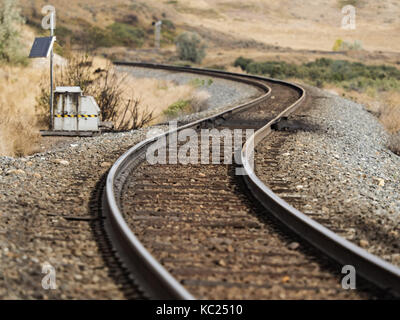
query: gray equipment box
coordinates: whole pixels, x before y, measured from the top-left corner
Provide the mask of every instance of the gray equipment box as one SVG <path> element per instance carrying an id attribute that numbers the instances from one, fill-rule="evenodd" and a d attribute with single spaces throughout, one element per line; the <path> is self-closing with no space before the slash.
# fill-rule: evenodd
<path id="1" fill-rule="evenodd" d="M 83 96 L 82 91 L 80 87 L 57 87 L 55 91 L 55 106 L 53 111 L 54 119 L 54 131 L 88 131 L 95 132 L 99 131 L 99 126 L 101 121 L 100 116 L 100 110 L 96 102 L 92 96 Z"/>

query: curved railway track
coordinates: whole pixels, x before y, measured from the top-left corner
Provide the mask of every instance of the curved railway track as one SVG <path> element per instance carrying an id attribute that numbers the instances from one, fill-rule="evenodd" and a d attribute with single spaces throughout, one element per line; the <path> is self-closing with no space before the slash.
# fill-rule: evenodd
<path id="1" fill-rule="evenodd" d="M 184 126 L 164 134 L 169 137 L 186 129 L 194 129 L 197 134 L 202 129 L 253 129 L 257 132 L 232 152 L 240 157 L 242 165 L 228 164 L 189 165 L 169 164 L 150 165 L 145 158 L 147 149 L 163 135 L 144 141 L 128 151 L 113 166 L 108 175 L 103 198 L 103 208 L 106 218 L 106 229 L 121 259 L 130 270 L 138 284 L 150 298 L 184 299 L 203 298 L 217 299 L 336 298 L 367 298 L 381 296 L 377 289 L 365 283 L 357 294 L 341 289 L 340 266 L 355 265 L 358 274 L 386 292 L 396 295 L 400 293 L 400 273 L 398 269 L 348 242 L 293 208 L 264 185 L 254 173 L 250 160 L 253 156 L 253 148 L 269 134 L 272 125 L 295 111 L 305 99 L 305 91 L 299 86 L 277 80 L 218 71 L 135 63 L 116 63 L 120 65 L 163 69 L 175 72 L 187 72 L 244 82 L 256 86 L 264 91 L 263 95 L 250 102 L 205 119 Z M 236 176 L 237 168 L 245 171 L 244 177 Z"/>

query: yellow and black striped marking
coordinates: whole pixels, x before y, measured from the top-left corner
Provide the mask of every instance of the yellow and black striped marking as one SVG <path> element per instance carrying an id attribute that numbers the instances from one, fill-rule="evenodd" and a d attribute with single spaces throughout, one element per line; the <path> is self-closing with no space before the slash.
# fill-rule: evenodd
<path id="1" fill-rule="evenodd" d="M 96 118 L 99 116 L 95 115 L 62 115 L 58 114 L 54 116 L 57 118 Z"/>

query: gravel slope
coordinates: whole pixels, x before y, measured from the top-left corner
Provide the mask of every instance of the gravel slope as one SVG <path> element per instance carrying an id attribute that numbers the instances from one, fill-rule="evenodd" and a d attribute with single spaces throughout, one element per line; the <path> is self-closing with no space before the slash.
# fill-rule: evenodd
<path id="1" fill-rule="evenodd" d="M 266 184 L 270 186 L 274 176 L 285 182 L 287 190 L 294 198 L 287 200 L 291 204 L 349 240 L 392 263 L 400 266 L 400 199 L 399 195 L 400 183 L 400 158 L 388 150 L 386 146 L 388 137 L 378 120 L 366 111 L 363 106 L 315 88 L 306 87 L 308 94 L 312 96 L 312 103 L 309 99 L 306 108 L 301 108 L 292 119 L 297 120 L 303 129 L 294 133 L 276 131 L 259 146 L 256 160 L 257 172 Z M 267 165 L 267 155 L 273 151 L 277 155 L 276 166 Z M 279 150 L 271 145 L 275 142 L 279 144 Z M 286 190 L 280 190 L 281 194 Z"/>
<path id="2" fill-rule="evenodd" d="M 260 95 L 261 90 L 250 85 L 220 78 L 213 78 L 209 76 L 200 75 L 183 72 L 173 72 L 165 70 L 160 70 L 136 67 L 128 67 L 118 66 L 117 68 L 119 71 L 128 73 L 136 78 L 153 78 L 171 81 L 180 85 L 190 84 L 193 81 L 197 79 L 201 81 L 204 80 L 206 83 L 198 88 L 199 91 L 206 91 L 210 94 L 209 105 L 209 109 L 220 109 L 221 107 L 234 106 L 247 101 L 256 96 Z M 208 80 L 213 79 L 212 85 L 208 85 Z"/>

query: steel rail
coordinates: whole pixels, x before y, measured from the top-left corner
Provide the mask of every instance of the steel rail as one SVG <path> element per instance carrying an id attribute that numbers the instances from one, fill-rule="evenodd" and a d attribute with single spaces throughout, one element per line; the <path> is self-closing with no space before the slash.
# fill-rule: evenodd
<path id="1" fill-rule="evenodd" d="M 271 126 L 282 118 L 291 114 L 298 108 L 305 99 L 306 93 L 302 87 L 288 82 L 263 77 L 239 74 L 216 70 L 181 67 L 144 63 L 116 62 L 115 65 L 160 69 L 179 72 L 186 72 L 224 78 L 249 83 L 256 81 L 269 81 L 296 89 L 300 95 L 299 99 L 266 125 L 255 133 L 245 144 L 241 153 L 242 166 L 246 173 L 244 179 L 248 187 L 255 197 L 267 210 L 301 237 L 324 253 L 343 265 L 352 265 L 362 277 L 396 296 L 400 296 L 400 269 L 346 240 L 305 215 L 280 198 L 257 177 L 251 164 L 251 160 L 254 155 L 254 147 L 272 132 Z M 126 153 L 114 164 L 108 176 L 105 190 L 104 205 L 107 214 L 106 225 L 108 231 L 124 261 L 134 274 L 140 274 L 137 278 L 141 285 L 154 298 L 181 299 L 194 299 L 147 251 L 129 228 L 124 220 L 117 203 L 114 186 L 117 179 L 130 162 L 138 159 L 147 146 L 161 137 L 191 127 L 199 127 L 205 123 L 213 122 L 224 115 L 249 108 L 268 98 L 271 93 L 270 88 L 266 94 L 250 102 L 210 117 L 189 124 L 151 139 L 141 142 Z M 252 84 L 260 87 L 266 86 L 259 82 Z"/>
<path id="2" fill-rule="evenodd" d="M 257 177 L 252 166 L 255 147 L 272 132 L 272 125 L 278 122 L 282 117 L 286 117 L 295 111 L 305 99 L 305 90 L 298 86 L 303 92 L 302 97 L 248 139 L 245 144 L 242 150 L 241 157 L 242 164 L 245 172 L 244 178 L 247 185 L 251 192 L 260 203 L 271 213 L 293 231 L 309 242 L 312 245 L 344 266 L 349 265 L 355 267 L 356 273 L 385 291 L 390 293 L 394 296 L 400 297 L 400 268 L 397 267 L 370 253 L 358 246 L 343 238 L 309 217 L 292 206 L 278 196 Z"/>
<path id="3" fill-rule="evenodd" d="M 138 64 L 134 64 L 122 63 L 125 65 L 145 67 L 206 75 L 242 82 L 256 86 L 265 91 L 261 96 L 248 102 L 206 118 L 194 122 L 146 140 L 136 145 L 119 158 L 110 170 L 107 177 L 103 198 L 103 209 L 105 216 L 105 228 L 121 260 L 130 271 L 138 285 L 153 299 L 176 299 L 191 300 L 195 298 L 147 251 L 128 226 L 118 205 L 116 183 L 121 177 L 123 173 L 133 161 L 137 161 L 142 156 L 147 146 L 161 138 L 187 128 L 195 127 L 199 128 L 204 124 L 208 124 L 225 115 L 244 110 L 260 103 L 268 98 L 271 93 L 271 88 L 255 79 L 254 78 L 232 73 L 160 65 Z"/>

